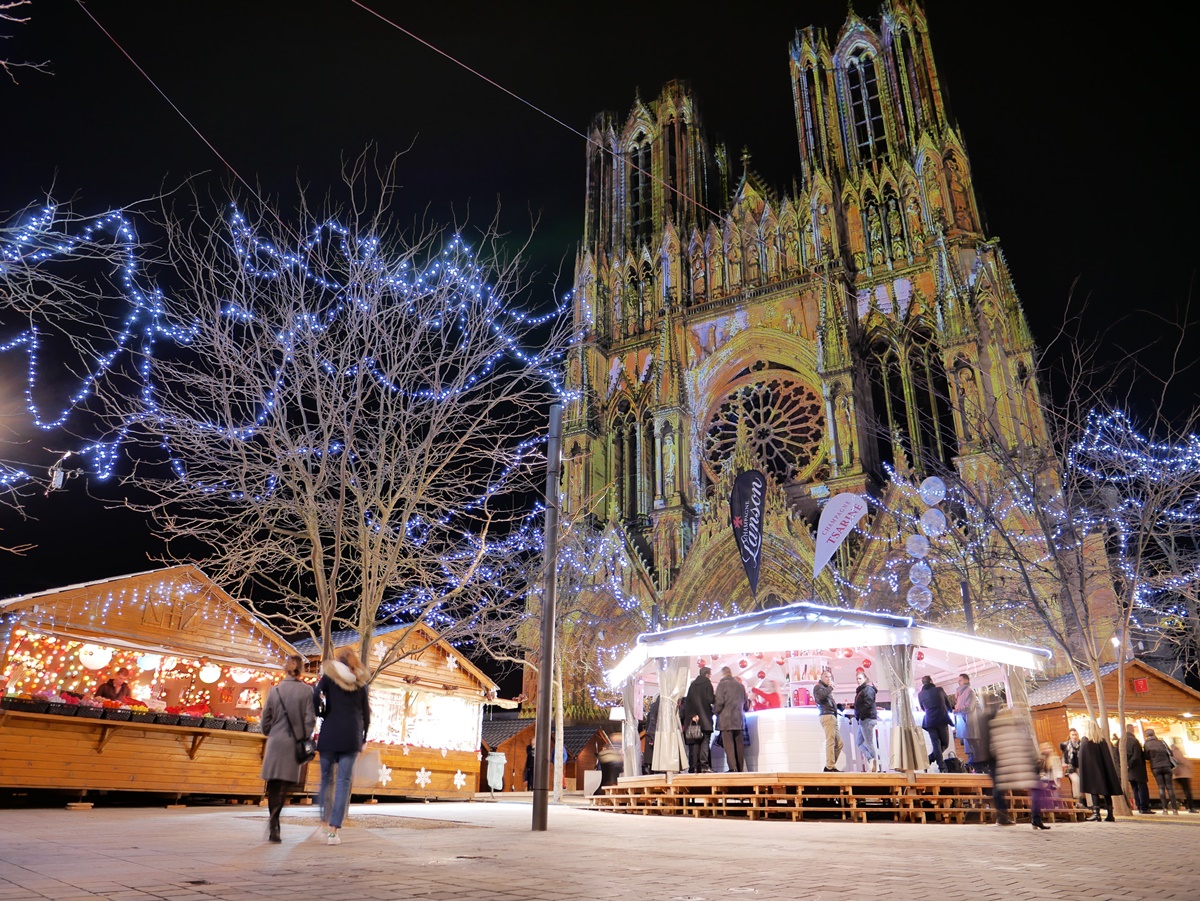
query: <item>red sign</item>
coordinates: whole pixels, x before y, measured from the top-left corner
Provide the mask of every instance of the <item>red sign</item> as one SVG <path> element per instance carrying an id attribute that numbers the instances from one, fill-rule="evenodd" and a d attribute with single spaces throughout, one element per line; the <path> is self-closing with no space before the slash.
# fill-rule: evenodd
<path id="1" fill-rule="evenodd" d="M 1148 678 L 1133 678 L 1132 683 L 1133 689 L 1135 693 L 1147 693 L 1149 690 L 1149 683 Z"/>

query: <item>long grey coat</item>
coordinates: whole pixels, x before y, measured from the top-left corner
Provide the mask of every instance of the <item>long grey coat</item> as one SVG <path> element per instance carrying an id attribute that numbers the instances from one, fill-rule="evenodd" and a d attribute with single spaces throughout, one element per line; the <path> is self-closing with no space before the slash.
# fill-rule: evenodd
<path id="1" fill-rule="evenodd" d="M 717 717 L 717 727 L 721 732 L 744 730 L 744 711 L 747 704 L 747 697 L 743 684 L 732 676 L 723 676 L 716 689 L 713 710 Z"/>
<path id="2" fill-rule="evenodd" d="M 283 718 L 285 708 L 296 738 L 311 737 L 316 720 L 311 687 L 297 679 L 287 678 L 269 691 L 262 715 L 262 729 L 267 738 L 261 774 L 263 780 L 282 780 L 292 783 L 300 782 L 301 766 L 295 759 L 295 742 Z"/>

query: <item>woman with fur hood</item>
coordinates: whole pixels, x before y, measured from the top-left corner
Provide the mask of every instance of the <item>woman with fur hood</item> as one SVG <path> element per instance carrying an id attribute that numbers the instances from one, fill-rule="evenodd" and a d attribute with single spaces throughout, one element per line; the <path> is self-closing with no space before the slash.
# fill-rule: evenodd
<path id="1" fill-rule="evenodd" d="M 353 648 L 344 648 L 332 659 L 322 665 L 323 674 L 313 691 L 314 702 L 323 719 L 317 743 L 321 774 L 320 803 L 323 811 L 322 818 L 328 827 L 327 842 L 331 845 L 341 844 L 339 833 L 349 804 L 354 763 L 363 746 L 370 723 L 370 711 L 367 687 L 368 673 Z"/>

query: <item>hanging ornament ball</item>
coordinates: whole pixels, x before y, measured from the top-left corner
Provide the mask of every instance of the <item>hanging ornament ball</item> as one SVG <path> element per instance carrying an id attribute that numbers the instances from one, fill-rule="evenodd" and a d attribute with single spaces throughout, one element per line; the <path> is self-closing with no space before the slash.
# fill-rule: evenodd
<path id="1" fill-rule="evenodd" d="M 206 684 L 210 684 L 214 683 L 220 678 L 221 672 L 221 668 L 217 665 L 212 663 L 208 663 L 201 668 L 198 674 L 200 681 Z"/>
<path id="2" fill-rule="evenodd" d="M 872 661 L 869 659 L 862 659 L 861 666 L 863 670 L 869 669 L 872 665 Z"/>
<path id="3" fill-rule="evenodd" d="M 756 652 L 754 655 L 755 659 L 760 660 L 764 659 L 764 653 L 760 652 Z"/>
<path id="4" fill-rule="evenodd" d="M 706 665 L 706 660 L 703 658 L 699 658 L 697 661 L 698 666 L 702 667 Z"/>
<path id="5" fill-rule="evenodd" d="M 143 671 L 156 670 L 162 661 L 162 655 L 146 653 L 139 656 L 136 662 L 139 669 Z"/>
<path id="6" fill-rule="evenodd" d="M 845 659 L 850 659 L 853 655 L 853 648 L 845 648 L 841 650 L 841 656 Z"/>
<path id="7" fill-rule="evenodd" d="M 930 508 L 923 513 L 920 518 L 920 527 L 922 532 L 929 538 L 937 538 L 945 532 L 947 523 L 945 515 L 940 509 L 934 508 Z"/>
<path id="8" fill-rule="evenodd" d="M 778 657 L 773 661 L 776 665 L 781 667 L 785 665 L 785 657 Z"/>
<path id="9" fill-rule="evenodd" d="M 922 661 L 925 659 L 925 655 L 922 650 L 918 650 L 916 654 L 916 658 L 918 661 Z"/>
<path id="10" fill-rule="evenodd" d="M 911 566 L 909 570 L 909 577 L 911 582 L 916 586 L 920 586 L 924 587 L 930 585 L 932 578 L 932 571 L 928 564 L 922 561 L 918 561 Z"/>
<path id="11" fill-rule="evenodd" d="M 757 674 L 757 678 L 761 680 L 766 678 L 766 673 L 767 672 L 759 670 Z"/>
<path id="12" fill-rule="evenodd" d="M 743 669 L 747 668 L 749 666 L 749 662 L 746 658 L 739 659 L 739 667 Z"/>
<path id="13" fill-rule="evenodd" d="M 907 594 L 907 600 L 910 605 L 915 608 L 922 611 L 928 610 L 932 603 L 932 593 L 928 587 L 920 585 L 914 585 L 909 590 Z"/>
<path id="14" fill-rule="evenodd" d="M 79 659 L 81 664 L 88 669 L 96 670 L 105 667 L 111 662 L 113 655 L 113 650 L 92 644 L 84 644 L 79 651 Z"/>
<path id="15" fill-rule="evenodd" d="M 930 547 L 929 541 L 925 536 L 914 534 L 907 539 L 905 546 L 908 553 L 912 556 L 918 558 L 923 558 L 929 553 Z"/>
<path id="16" fill-rule="evenodd" d="M 946 493 L 946 487 L 943 480 L 935 476 L 931 476 L 923 481 L 919 488 L 919 493 L 921 498 L 924 503 L 930 506 L 935 506 L 945 499 Z"/>
<path id="17" fill-rule="evenodd" d="M 244 684 L 253 677 L 253 672 L 247 669 L 241 668 L 236 669 L 231 669 L 230 674 L 231 679 L 238 684 Z"/>
<path id="18" fill-rule="evenodd" d="M 162 663 L 162 670 L 165 672 L 169 672 L 175 670 L 178 665 L 178 658 L 169 656 L 165 658 Z"/>

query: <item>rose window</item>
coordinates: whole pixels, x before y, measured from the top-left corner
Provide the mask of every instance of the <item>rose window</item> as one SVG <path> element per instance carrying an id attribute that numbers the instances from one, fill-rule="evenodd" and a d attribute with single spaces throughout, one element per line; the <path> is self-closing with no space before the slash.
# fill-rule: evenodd
<path id="1" fill-rule="evenodd" d="M 821 396 L 805 385 L 785 378 L 772 378 L 735 387 L 714 411 L 705 439 L 705 460 L 711 476 L 716 477 L 733 454 L 737 441 L 739 423 L 744 423 L 751 452 L 780 484 L 809 475 L 819 461 L 825 423 Z"/>

